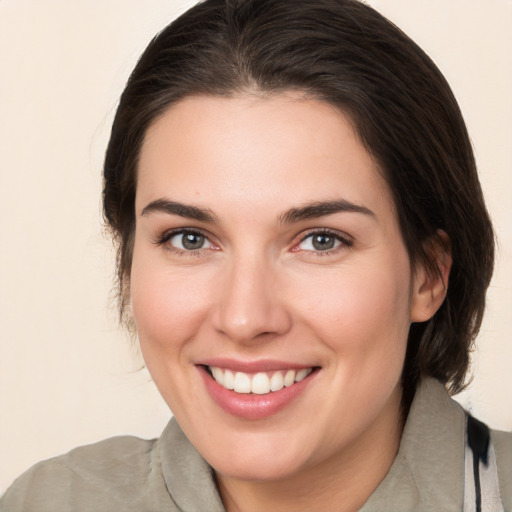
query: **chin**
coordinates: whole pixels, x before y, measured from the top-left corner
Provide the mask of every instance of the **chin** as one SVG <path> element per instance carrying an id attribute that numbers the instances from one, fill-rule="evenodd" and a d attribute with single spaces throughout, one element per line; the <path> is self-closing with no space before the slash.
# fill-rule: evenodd
<path id="1" fill-rule="evenodd" d="M 237 442 L 232 439 L 226 450 L 205 453 L 206 458 L 217 474 L 233 479 L 249 481 L 275 481 L 285 479 L 301 471 L 307 464 L 307 457 L 301 444 L 281 438 L 272 440 L 265 437 L 241 440 Z"/>

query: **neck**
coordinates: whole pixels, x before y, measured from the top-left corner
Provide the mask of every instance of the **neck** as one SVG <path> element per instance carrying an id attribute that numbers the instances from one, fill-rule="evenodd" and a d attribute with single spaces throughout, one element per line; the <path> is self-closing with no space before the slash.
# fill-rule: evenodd
<path id="1" fill-rule="evenodd" d="M 387 474 L 397 454 L 403 427 L 400 400 L 397 400 L 397 406 L 395 411 L 360 435 L 350 446 L 318 465 L 301 469 L 296 473 L 279 480 L 265 481 L 246 481 L 218 474 L 216 475 L 219 491 L 227 512 L 259 512 L 263 510 L 272 510 L 272 512 L 304 512 L 314 510 L 335 510 L 341 512 L 353 512 L 361 508 Z"/>

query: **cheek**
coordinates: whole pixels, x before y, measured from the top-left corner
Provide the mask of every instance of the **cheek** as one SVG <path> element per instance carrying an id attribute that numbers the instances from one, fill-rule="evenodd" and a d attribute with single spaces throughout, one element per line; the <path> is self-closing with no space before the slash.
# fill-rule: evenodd
<path id="1" fill-rule="evenodd" d="M 131 298 L 134 318 L 143 351 L 149 344 L 152 349 L 167 350 L 173 350 L 194 335 L 202 321 L 207 314 L 208 305 L 211 301 L 211 290 L 207 287 L 208 279 L 202 279 L 198 273 L 189 270 L 185 271 L 172 271 L 164 265 L 149 262 L 146 258 L 138 258 L 134 256 L 131 275 Z"/>
<path id="2" fill-rule="evenodd" d="M 317 276 L 314 287 L 306 286 L 310 293 L 300 292 L 300 296 L 305 297 L 303 308 L 307 315 L 310 326 L 318 333 L 334 352 L 342 354 L 351 354 L 364 360 L 373 359 L 378 365 L 378 358 L 383 356 L 390 360 L 394 360 L 404 352 L 410 324 L 410 273 L 406 271 L 398 272 L 394 268 L 408 269 L 408 264 L 395 266 L 390 262 L 383 270 L 383 265 L 369 265 L 352 269 L 343 269 L 337 274 Z M 350 359 L 340 358 L 340 361 L 355 363 Z M 311 288 L 317 291 L 311 294 Z"/>
<path id="3" fill-rule="evenodd" d="M 141 351 L 146 365 L 157 387 L 170 408 L 176 414 L 188 410 L 183 398 L 189 396 L 191 389 L 187 376 L 191 370 L 188 354 L 204 324 L 211 301 L 209 288 L 205 286 L 206 282 L 188 272 L 171 272 L 167 266 L 146 258 L 138 258 L 134 256 L 131 277 L 131 295 L 133 314 Z"/>

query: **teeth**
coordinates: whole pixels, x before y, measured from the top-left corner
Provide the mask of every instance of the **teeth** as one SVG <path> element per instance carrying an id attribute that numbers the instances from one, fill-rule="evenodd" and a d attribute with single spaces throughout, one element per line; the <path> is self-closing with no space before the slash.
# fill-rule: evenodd
<path id="1" fill-rule="evenodd" d="M 270 380 L 265 373 L 257 373 L 253 378 L 251 384 L 251 391 L 256 394 L 266 394 L 270 392 Z"/>
<path id="2" fill-rule="evenodd" d="M 234 390 L 238 393 L 244 393 L 246 394 L 251 392 L 251 382 L 249 376 L 240 372 L 236 372 L 234 380 Z"/>
<path id="3" fill-rule="evenodd" d="M 283 376 L 281 372 L 275 372 L 270 379 L 269 384 L 271 392 L 272 391 L 277 391 L 281 390 L 284 386 L 284 380 Z"/>
<path id="4" fill-rule="evenodd" d="M 218 382 L 222 381 L 223 377 L 223 372 L 220 368 L 216 367 L 211 367 L 210 369 L 213 375 L 214 379 Z"/>
<path id="5" fill-rule="evenodd" d="M 238 372 L 234 373 L 228 369 L 224 370 L 218 367 L 208 367 L 215 381 L 225 388 L 243 394 L 253 393 L 262 395 L 277 391 L 290 386 L 305 379 L 312 371 L 312 368 L 302 369 L 298 370 L 276 371 L 270 375 L 262 371 L 251 376 L 243 372 Z"/>
<path id="6" fill-rule="evenodd" d="M 295 381 L 296 372 L 293 370 L 288 370 L 284 377 L 284 386 L 288 387 L 292 385 Z"/>
<path id="7" fill-rule="evenodd" d="M 310 373 L 310 369 L 302 369 L 298 371 L 295 378 L 295 382 L 299 382 L 303 380 Z"/>
<path id="8" fill-rule="evenodd" d="M 229 370 L 225 370 L 224 375 L 222 379 L 222 370 L 219 368 L 221 376 L 219 380 L 218 379 L 214 377 L 217 381 L 227 389 L 230 390 L 234 389 L 234 382 L 235 378 L 233 373 Z"/>

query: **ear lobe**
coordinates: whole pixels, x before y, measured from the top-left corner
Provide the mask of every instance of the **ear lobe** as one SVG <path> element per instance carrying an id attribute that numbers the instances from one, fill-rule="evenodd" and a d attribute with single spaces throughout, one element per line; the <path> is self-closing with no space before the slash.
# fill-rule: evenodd
<path id="1" fill-rule="evenodd" d="M 412 295 L 411 304 L 411 322 L 422 322 L 427 321 L 432 318 L 442 304 L 447 294 L 449 278 L 452 262 L 451 244 L 448 235 L 443 230 L 438 230 L 436 234 L 425 243 L 425 252 L 431 264 L 419 263 L 414 270 Z"/>

